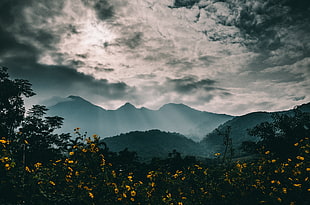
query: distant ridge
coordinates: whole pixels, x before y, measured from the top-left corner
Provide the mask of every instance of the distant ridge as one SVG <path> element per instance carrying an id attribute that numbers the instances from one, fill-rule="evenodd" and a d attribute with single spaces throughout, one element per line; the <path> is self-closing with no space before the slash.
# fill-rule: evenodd
<path id="1" fill-rule="evenodd" d="M 112 137 L 104 138 L 103 140 L 107 145 L 109 149 L 114 152 L 119 152 L 127 148 L 130 151 L 136 151 L 140 160 L 146 161 L 150 160 L 154 157 L 167 158 L 169 153 L 170 153 L 174 150 L 180 152 L 183 156 L 187 155 L 194 156 L 204 156 L 205 151 L 201 149 L 199 143 L 193 141 L 180 134 L 176 133 L 164 132 L 157 130 L 143 131 L 145 132 L 137 131 L 131 132 L 124 134 L 119 135 Z"/>
<path id="2" fill-rule="evenodd" d="M 233 146 L 236 148 L 240 147 L 243 141 L 255 141 L 259 140 L 255 137 L 249 136 L 247 130 L 250 129 L 263 122 L 272 122 L 272 114 L 287 114 L 291 115 L 294 114 L 294 108 L 298 108 L 301 112 L 310 112 L 310 102 L 305 104 L 299 105 L 289 110 L 274 112 L 254 112 L 250 113 L 240 116 L 238 116 L 228 121 L 221 125 L 217 128 L 220 132 L 224 133 L 226 128 L 229 126 L 231 129 L 230 136 L 232 139 Z M 216 153 L 223 150 L 223 136 L 220 136 L 217 131 L 213 131 L 206 136 L 201 142 L 201 144 L 209 148 L 212 147 Z"/>
<path id="3" fill-rule="evenodd" d="M 200 141 L 203 137 L 221 124 L 233 118 L 233 116 L 200 111 L 191 108 L 183 104 L 177 104 L 171 103 L 164 105 L 159 110 L 151 110 L 147 108 L 137 108 L 129 102 L 126 103 L 115 110 L 107 110 L 95 105 L 84 99 L 78 96 L 69 96 L 69 97 L 49 108 L 48 115 L 57 115 L 64 118 L 64 125 L 60 132 L 72 132 L 74 128 L 79 127 L 83 130 L 89 133 L 97 134 L 103 137 L 113 136 L 133 131 L 144 131 L 153 129 L 157 129 L 168 132 L 176 132 L 184 135 L 196 141 Z"/>

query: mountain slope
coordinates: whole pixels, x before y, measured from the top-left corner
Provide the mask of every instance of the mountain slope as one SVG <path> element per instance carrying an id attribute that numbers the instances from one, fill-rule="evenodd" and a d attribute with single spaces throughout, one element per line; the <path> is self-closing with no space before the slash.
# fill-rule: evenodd
<path id="1" fill-rule="evenodd" d="M 248 129 L 254 128 L 257 125 L 263 122 L 272 122 L 272 114 L 286 114 L 290 115 L 294 114 L 294 110 L 292 108 L 291 110 L 275 112 L 255 112 L 251 113 L 241 116 L 236 117 L 228 121 L 221 125 L 217 129 L 218 131 L 215 130 L 207 135 L 204 139 L 200 142 L 205 148 L 214 152 L 221 152 L 224 146 L 223 143 L 223 137 L 217 132 L 224 133 L 227 127 L 231 127 L 230 137 L 232 138 L 233 148 L 239 148 L 243 141 L 255 141 L 260 140 L 255 137 L 248 135 Z M 304 104 L 296 107 L 301 111 L 304 112 L 310 112 L 310 103 Z M 238 155 L 238 150 L 234 150 L 237 152 Z"/>
<path id="2" fill-rule="evenodd" d="M 172 133 L 164 132 L 157 130 L 144 131 L 146 132 L 137 131 L 119 135 L 117 136 L 104 138 L 103 140 L 111 151 L 118 152 L 123 150 L 127 147 L 129 151 L 135 151 L 138 155 L 141 160 L 149 160 L 155 157 L 159 157 L 164 158 L 168 157 L 168 154 L 175 150 L 181 153 L 182 155 L 201 156 L 203 151 L 199 144 L 189 139 L 182 135 L 176 133 Z"/>
<path id="3" fill-rule="evenodd" d="M 163 106 L 158 110 L 152 110 L 145 108 L 137 108 L 129 103 L 125 104 L 116 110 L 106 110 L 100 107 L 94 105 L 80 97 L 74 96 L 69 96 L 66 100 L 55 105 L 49 108 L 48 115 L 57 115 L 64 118 L 64 125 L 60 132 L 72 132 L 74 128 L 79 127 L 84 131 L 93 134 L 97 134 L 103 137 L 113 136 L 132 131 L 144 131 L 154 129 L 158 129 L 163 131 L 180 133 L 189 137 L 197 141 L 201 140 L 206 134 L 210 132 L 221 124 L 233 118 L 232 116 L 199 111 L 182 104 L 167 104 Z"/>

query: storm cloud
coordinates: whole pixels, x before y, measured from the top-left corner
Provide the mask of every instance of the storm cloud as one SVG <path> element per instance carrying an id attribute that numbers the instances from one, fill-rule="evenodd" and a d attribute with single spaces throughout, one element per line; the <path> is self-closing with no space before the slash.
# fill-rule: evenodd
<path id="1" fill-rule="evenodd" d="M 43 0 L 2 0 L 0 4 L 0 65 L 8 67 L 12 77 L 29 79 L 38 95 L 33 102 L 46 101 L 49 97 L 58 96 L 79 95 L 106 108 L 115 108 L 129 100 L 137 106 L 143 106 L 156 109 L 166 103 L 173 102 L 183 103 L 201 110 L 231 114 L 241 114 L 251 111 L 264 110 L 268 111 L 291 108 L 298 103 L 309 102 L 310 83 L 310 3 L 306 0 L 259 0 L 255 1 L 247 0 L 166 0 L 162 1 L 148 0 L 127 1 L 121 0 L 57 0 L 53 1 Z"/>

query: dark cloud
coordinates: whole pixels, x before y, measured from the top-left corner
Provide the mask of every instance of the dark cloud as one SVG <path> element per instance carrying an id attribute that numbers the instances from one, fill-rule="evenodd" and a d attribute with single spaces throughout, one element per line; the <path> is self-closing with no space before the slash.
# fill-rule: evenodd
<path id="1" fill-rule="evenodd" d="M 9 54 L 14 54 L 16 55 L 21 54 L 28 55 L 26 56 L 33 55 L 35 52 L 36 54 L 36 50 L 33 46 L 18 42 L 16 38 L 11 33 L 7 31 L 0 25 L 0 55 Z"/>
<path id="2" fill-rule="evenodd" d="M 208 66 L 214 63 L 220 58 L 212 56 L 205 55 L 207 56 L 203 56 L 199 57 L 199 60 L 202 61 L 205 66 Z"/>
<path id="3" fill-rule="evenodd" d="M 75 94 L 79 93 L 99 95 L 105 98 L 112 99 L 121 99 L 131 93 L 135 89 L 130 87 L 123 82 L 110 82 L 105 79 L 98 80 L 93 77 L 92 76 L 77 72 L 76 70 L 65 66 L 51 66 L 38 64 L 34 61 L 27 58 L 13 58 L 9 59 L 5 59 L 4 66 L 8 67 L 10 75 L 14 78 L 21 78 L 29 80 L 33 85 L 33 90 L 43 96 L 49 95 L 49 93 L 54 93 L 60 95 L 69 95 L 73 93 Z"/>
<path id="4" fill-rule="evenodd" d="M 68 64 L 74 67 L 80 67 L 86 64 L 82 61 L 80 60 L 71 60 L 67 62 L 69 63 Z"/>
<path id="5" fill-rule="evenodd" d="M 79 34 L 80 33 L 75 25 L 70 24 L 69 26 L 68 24 L 68 28 L 70 32 L 70 33 L 75 34 Z"/>
<path id="6" fill-rule="evenodd" d="M 302 15 L 307 15 L 309 16 L 310 1 L 306 0 L 286 0 L 285 2 L 284 0 L 284 5 L 286 5 L 291 8 L 291 12 L 296 15 L 296 14 L 299 15 L 302 13 Z"/>
<path id="7" fill-rule="evenodd" d="M 134 33 L 126 39 L 125 38 L 124 42 L 129 48 L 134 49 L 137 47 L 142 43 L 143 39 L 143 33 L 141 32 L 136 32 Z"/>
<path id="8" fill-rule="evenodd" d="M 303 96 L 299 97 L 296 97 L 292 100 L 296 101 L 300 101 L 305 99 L 306 97 L 307 96 Z"/>
<path id="9" fill-rule="evenodd" d="M 165 83 L 163 91 L 164 90 L 167 92 L 177 92 L 177 93 L 182 95 L 183 96 L 190 96 L 191 100 L 191 102 L 194 98 L 196 102 L 205 102 L 203 103 L 209 102 L 214 99 L 215 96 L 218 96 L 222 98 L 226 98 L 232 96 L 232 94 L 226 89 L 215 86 L 218 82 L 214 80 L 208 79 L 204 79 L 200 80 L 195 76 L 186 76 L 188 77 L 172 79 L 171 78 L 167 78 Z"/>
<path id="10" fill-rule="evenodd" d="M 292 0 L 286 0 L 282 1 L 265 1 L 267 2 L 257 4 L 253 3 L 243 6 L 240 15 L 235 24 L 241 31 L 246 39 L 245 43 L 248 47 L 257 51 L 272 51 L 284 47 L 291 42 L 285 37 L 291 33 L 298 35 L 298 32 L 305 32 L 309 33 L 310 29 L 310 24 L 306 23 L 310 21 L 309 1 L 303 0 L 294 1 Z M 303 44 L 309 40 L 306 39 L 295 39 Z M 306 56 L 310 55 L 309 49 Z"/>
<path id="11" fill-rule="evenodd" d="M 99 67 L 98 67 L 93 68 L 97 71 L 111 72 L 112 72 L 116 69 L 111 68 Z"/>
<path id="12" fill-rule="evenodd" d="M 88 58 L 88 55 L 86 54 L 76 54 L 76 56 L 84 59 Z"/>
<path id="13" fill-rule="evenodd" d="M 115 13 L 114 11 L 114 7 L 110 4 L 108 0 L 82 0 L 82 1 L 86 6 L 94 8 L 96 12 L 97 17 L 102 20 L 107 20 L 113 17 Z"/>
<path id="14" fill-rule="evenodd" d="M 173 4 L 172 8 L 179 8 L 183 7 L 190 8 L 194 6 L 194 5 L 200 1 L 201 0 L 175 0 L 174 2 L 174 6 Z"/>
<path id="15" fill-rule="evenodd" d="M 96 11 L 97 17 L 102 20 L 105 20 L 113 17 L 114 15 L 114 10 L 113 6 L 110 5 L 108 1 L 104 0 L 99 0 L 94 6 L 94 7 Z"/>
<path id="16" fill-rule="evenodd" d="M 197 78 L 192 76 L 187 76 L 189 77 L 186 77 L 178 79 L 173 79 L 167 78 L 166 82 L 167 86 L 172 88 L 175 91 L 182 94 L 194 92 L 194 91 L 204 89 L 210 88 L 210 86 L 215 84 L 216 82 L 216 81 L 209 79 L 198 80 Z"/>
<path id="17" fill-rule="evenodd" d="M 26 20 L 28 16 L 27 17 L 24 11 L 24 8 L 27 7 L 34 2 L 31 0 L 20 1 L 16 0 L 5 0 L 0 2 L 0 55 L 4 55 L 4 53 L 10 54 L 10 56 L 15 56 L 18 58 L 24 58 L 27 56 L 32 60 L 37 59 L 37 56 L 42 52 L 38 50 L 38 46 L 41 49 L 47 49 L 52 50 L 54 45 L 60 40 L 49 31 L 41 29 L 33 29 L 32 25 L 29 25 Z M 41 14 L 45 17 L 48 16 L 49 10 L 50 8 L 48 4 L 44 9 L 36 12 Z M 55 3 L 54 6 L 62 7 L 62 3 Z M 42 3 L 42 1 L 35 3 Z M 34 24 L 37 22 L 33 22 Z M 19 40 L 22 38 L 23 40 Z"/>
<path id="18" fill-rule="evenodd" d="M 26 0 L 22 1 L 16 0 L 1 0 L 0 5 L 0 25 L 4 26 L 5 27 L 12 25 L 14 23 L 15 23 L 16 18 L 17 18 L 21 15 L 23 7 L 33 1 L 31 0 Z"/>

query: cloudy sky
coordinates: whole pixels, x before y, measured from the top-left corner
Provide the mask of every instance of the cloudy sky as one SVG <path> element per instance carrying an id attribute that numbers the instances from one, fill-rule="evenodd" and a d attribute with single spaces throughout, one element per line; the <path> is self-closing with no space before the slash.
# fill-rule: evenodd
<path id="1" fill-rule="evenodd" d="M 27 79 L 33 84 L 33 89 L 38 94 L 27 103 L 50 103 L 70 95 L 78 95 L 107 109 L 114 109 L 129 101 L 136 106 L 157 109 L 165 103 L 183 103 L 200 110 L 237 115 L 259 110 L 270 111 L 289 109 L 296 105 L 309 102 L 310 82 L 310 0 L 53 0 L 0 0 L 0 65 L 8 67 L 11 77 Z"/>

